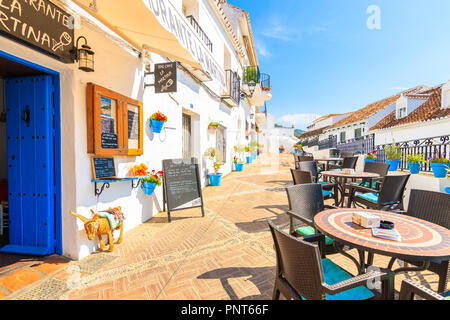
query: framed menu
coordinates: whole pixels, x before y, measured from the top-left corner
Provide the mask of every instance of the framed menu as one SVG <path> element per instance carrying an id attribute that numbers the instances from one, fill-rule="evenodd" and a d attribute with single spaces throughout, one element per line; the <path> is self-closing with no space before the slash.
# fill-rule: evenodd
<path id="1" fill-rule="evenodd" d="M 115 167 L 114 158 L 102 157 L 92 157 L 91 160 L 94 180 L 104 179 L 109 178 L 116 178 L 116 171 Z"/>
<path id="2" fill-rule="evenodd" d="M 87 87 L 87 139 L 88 153 L 104 156 L 121 155 L 143 155 L 143 106 L 142 102 L 135 100 L 90 82 Z"/>

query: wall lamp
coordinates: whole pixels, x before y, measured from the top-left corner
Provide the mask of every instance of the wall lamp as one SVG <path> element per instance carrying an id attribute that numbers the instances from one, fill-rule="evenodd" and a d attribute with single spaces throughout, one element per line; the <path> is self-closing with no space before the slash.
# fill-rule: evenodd
<path id="1" fill-rule="evenodd" d="M 75 48 L 71 51 L 72 57 L 74 61 L 78 61 L 79 65 L 79 69 L 86 72 L 93 72 L 95 71 L 94 66 L 94 57 L 95 53 L 92 51 L 90 46 L 88 45 L 87 40 L 84 36 L 81 36 L 77 39 Z M 82 45 L 80 49 L 79 44 L 79 40 L 84 40 L 85 44 Z"/>

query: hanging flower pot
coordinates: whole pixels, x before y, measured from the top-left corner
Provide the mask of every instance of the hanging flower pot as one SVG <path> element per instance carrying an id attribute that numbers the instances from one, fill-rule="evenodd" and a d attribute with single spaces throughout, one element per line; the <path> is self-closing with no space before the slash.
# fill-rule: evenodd
<path id="1" fill-rule="evenodd" d="M 209 134 L 213 135 L 217 134 L 216 133 L 217 128 L 221 125 L 219 123 L 215 122 L 211 122 L 208 127 Z"/>
<path id="2" fill-rule="evenodd" d="M 155 189 L 157 185 L 156 183 L 143 182 L 142 186 L 143 186 L 145 196 L 146 195 L 153 195 Z"/>
<path id="3" fill-rule="evenodd" d="M 154 133 L 161 133 L 162 129 L 164 125 L 167 121 L 168 120 L 167 116 L 166 116 L 160 112 L 156 112 L 158 113 L 154 113 L 151 117 L 151 123 L 152 129 Z"/>

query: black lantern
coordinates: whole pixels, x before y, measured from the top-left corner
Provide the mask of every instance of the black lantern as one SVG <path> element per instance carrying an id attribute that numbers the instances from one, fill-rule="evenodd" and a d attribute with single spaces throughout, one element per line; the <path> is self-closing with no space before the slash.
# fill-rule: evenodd
<path id="1" fill-rule="evenodd" d="M 252 97 L 256 89 L 256 85 L 257 85 L 255 81 L 251 81 L 248 83 L 248 87 L 250 92 L 250 97 Z"/>
<path id="2" fill-rule="evenodd" d="M 91 49 L 91 48 L 87 43 L 87 39 L 83 36 L 81 36 L 77 39 L 75 48 L 72 51 L 73 59 L 79 63 L 79 69 L 86 72 L 94 72 L 94 54 L 95 54 Z M 79 48 L 78 44 L 81 39 L 85 40 L 85 44 L 80 47 L 82 48 Z"/>

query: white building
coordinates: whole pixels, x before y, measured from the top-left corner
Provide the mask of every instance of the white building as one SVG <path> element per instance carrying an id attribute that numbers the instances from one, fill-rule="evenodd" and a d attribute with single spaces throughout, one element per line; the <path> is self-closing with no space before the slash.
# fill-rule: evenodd
<path id="1" fill-rule="evenodd" d="M 10 205 L 10 238 L 0 242 L 10 252 L 41 254 L 59 253 L 74 259 L 80 259 L 97 250 L 98 243 L 87 240 L 83 224 L 68 213 L 72 211 L 90 217 L 90 210 L 101 210 L 121 206 L 126 218 L 125 232 L 150 219 L 162 209 L 162 188 L 158 188 L 153 197 L 145 196 L 141 189 L 132 189 L 129 182 L 111 183 L 98 198 L 95 193 L 91 160 L 94 154 L 113 157 L 118 171 L 140 163 L 147 163 L 151 169 L 161 170 L 163 159 L 195 157 L 200 160 L 202 184 L 207 185 L 206 174 L 211 168 L 202 154 L 209 147 L 217 147 L 224 155 L 224 175 L 232 170 L 233 146 L 238 143 L 248 143 L 254 135 L 255 119 L 250 116 L 256 112 L 260 102 L 252 103 L 250 98 L 241 98 L 241 81 L 247 66 L 258 66 L 257 57 L 253 42 L 248 14 L 240 13 L 243 19 L 230 16 L 230 9 L 224 1 L 210 0 L 101 0 L 53 1 L 57 6 L 46 0 L 43 7 L 21 0 L 19 9 L 5 6 L 0 9 L 8 17 L 0 27 L 10 37 L 0 36 L 0 114 L 5 112 L 7 121 L 0 121 L 0 182 L 9 189 L 6 195 Z M 178 61 L 177 92 L 156 94 L 153 87 L 144 87 L 145 83 L 154 83 L 154 77 L 145 73 L 155 70 L 155 64 Z M 95 53 L 95 72 L 83 72 L 69 55 L 64 62 L 52 53 L 65 53 L 80 36 L 84 37 Z M 22 95 L 16 95 L 14 87 L 20 85 L 20 77 L 34 83 L 45 83 L 45 98 L 50 107 L 41 110 L 49 113 L 47 120 L 36 121 L 40 106 L 36 100 L 40 89 L 21 88 Z M 162 134 L 152 133 L 149 117 L 158 110 L 169 117 Z M 251 99 L 269 99 L 270 92 L 262 92 L 260 80 Z M 44 162 L 38 161 L 33 152 L 41 153 L 43 140 L 49 154 Z M 44 25 L 35 25 L 30 21 L 19 30 L 17 24 L 38 15 Z M 215 136 L 208 133 L 208 123 L 216 121 L 222 123 Z M 134 110 L 141 110 L 137 127 L 129 118 Z M 16 190 L 24 207 L 14 207 Z M 95 113 L 102 108 L 110 119 L 106 123 L 99 113 Z M 25 100 L 16 105 L 9 104 L 13 97 Z M 48 134 L 30 133 L 38 127 Z M 28 45 L 16 39 L 26 36 Z M 44 237 L 43 242 L 29 239 Z M 27 16 L 20 16 L 26 12 L 32 12 Z"/>

